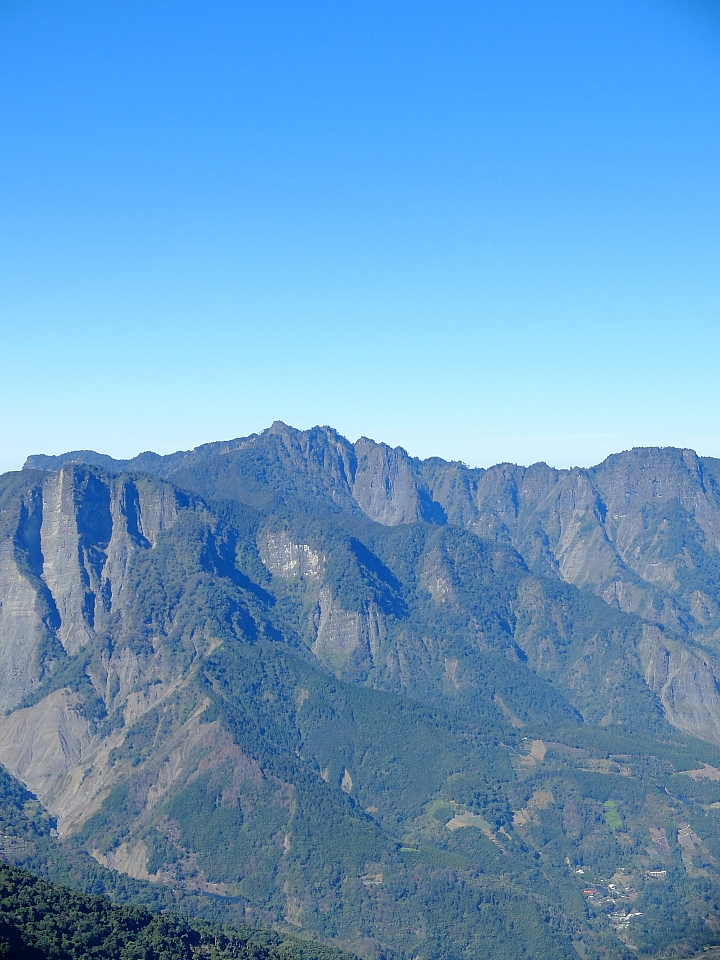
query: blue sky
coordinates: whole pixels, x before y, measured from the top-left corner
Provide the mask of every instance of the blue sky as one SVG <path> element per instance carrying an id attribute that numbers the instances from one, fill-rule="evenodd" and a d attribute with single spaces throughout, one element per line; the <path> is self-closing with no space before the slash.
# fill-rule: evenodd
<path id="1" fill-rule="evenodd" d="M 123 457 L 148 449 L 164 452 L 261 430 L 277 418 L 301 427 L 328 422 L 353 440 L 361 435 L 481 466 L 502 460 L 588 465 L 633 445 L 683 445 L 720 457 L 720 20 L 716 4 L 699 0 L 543 0 L 328 2 L 5 0 L 0 10 L 0 469 L 17 469 L 27 454 L 89 447 Z"/>

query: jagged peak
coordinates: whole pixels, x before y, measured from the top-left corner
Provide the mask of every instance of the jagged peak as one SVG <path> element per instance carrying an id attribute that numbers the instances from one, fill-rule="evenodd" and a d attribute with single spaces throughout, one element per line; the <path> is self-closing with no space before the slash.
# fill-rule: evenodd
<path id="1" fill-rule="evenodd" d="M 716 458 L 701 456 L 693 449 L 673 446 L 637 446 L 611 454 L 597 465 L 565 469 L 553 467 L 542 460 L 525 467 L 505 460 L 487 468 L 474 468 L 459 460 L 450 461 L 438 456 L 425 458 L 413 457 L 402 445 L 394 446 L 363 435 L 353 443 L 331 425 L 318 425 L 302 430 L 278 419 L 261 432 L 227 440 L 210 441 L 186 450 L 180 450 L 167 454 L 145 451 L 130 459 L 115 458 L 110 455 L 92 450 L 75 450 L 56 455 L 39 453 L 28 456 L 22 469 L 51 472 L 68 463 L 78 463 L 103 467 L 113 473 L 128 469 L 154 472 L 158 466 L 181 461 L 190 456 L 215 453 L 224 454 L 257 442 L 266 436 L 277 436 L 299 443 L 310 443 L 320 437 L 359 453 L 378 448 L 418 464 L 450 465 L 470 471 L 509 470 L 531 473 L 548 470 L 559 476 L 581 472 L 598 473 L 624 461 L 662 459 L 685 463 L 695 469 L 701 464 L 713 465 L 719 462 Z"/>
<path id="2" fill-rule="evenodd" d="M 107 454 L 100 453 L 90 450 L 78 450 L 56 455 L 37 454 L 28 456 L 23 466 L 24 471 L 32 469 L 53 472 L 70 463 L 100 466 L 108 468 L 115 468 L 130 462 L 126 460 L 118 460 Z"/>
<path id="3" fill-rule="evenodd" d="M 393 453 L 400 457 L 421 462 L 418 458 L 412 457 L 404 447 L 400 446 L 393 447 L 386 443 L 362 436 L 356 441 L 353 445 L 356 450 L 365 448 L 380 449 Z M 448 462 L 443 460 L 444 463 Z"/>

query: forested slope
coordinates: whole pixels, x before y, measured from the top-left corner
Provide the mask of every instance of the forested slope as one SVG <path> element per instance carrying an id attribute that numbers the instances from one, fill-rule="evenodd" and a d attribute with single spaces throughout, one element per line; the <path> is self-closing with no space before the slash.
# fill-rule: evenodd
<path id="1" fill-rule="evenodd" d="M 84 960 L 91 957 L 100 960 L 191 960 L 196 957 L 208 957 L 216 960 L 350 960 L 351 955 L 327 946 L 256 930 L 215 925 L 163 913 L 153 913 L 140 907 L 114 905 L 107 898 L 83 895 L 62 886 L 48 883 L 12 866 L 0 864 L 0 956 L 12 960 Z"/>

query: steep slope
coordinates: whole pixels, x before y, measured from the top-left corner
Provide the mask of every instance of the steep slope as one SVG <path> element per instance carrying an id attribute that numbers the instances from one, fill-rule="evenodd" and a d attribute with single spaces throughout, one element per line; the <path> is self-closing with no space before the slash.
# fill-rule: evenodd
<path id="1" fill-rule="evenodd" d="M 116 620 L 116 612 L 122 609 L 127 567 L 136 553 L 150 548 L 190 502 L 188 497 L 161 481 L 148 478 L 108 477 L 79 466 L 72 466 L 51 474 L 28 472 L 5 475 L 0 482 L 3 505 L 0 550 L 0 709 L 13 707 L 36 687 L 50 666 L 65 654 L 73 655 L 104 636 Z"/>

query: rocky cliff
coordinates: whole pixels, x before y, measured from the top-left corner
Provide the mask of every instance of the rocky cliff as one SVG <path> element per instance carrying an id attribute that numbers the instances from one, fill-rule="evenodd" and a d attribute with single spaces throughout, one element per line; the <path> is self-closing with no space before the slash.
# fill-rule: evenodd
<path id="1" fill-rule="evenodd" d="M 12 708 L 36 687 L 41 677 L 57 659 L 59 648 L 72 656 L 107 633 L 122 614 L 127 566 L 136 552 L 151 549 L 161 531 L 171 526 L 178 512 L 189 500 L 160 480 L 104 476 L 81 465 L 71 465 L 49 474 L 26 473 L 12 479 L 17 490 L 3 518 L 4 537 L 0 545 L 0 709 Z"/>

